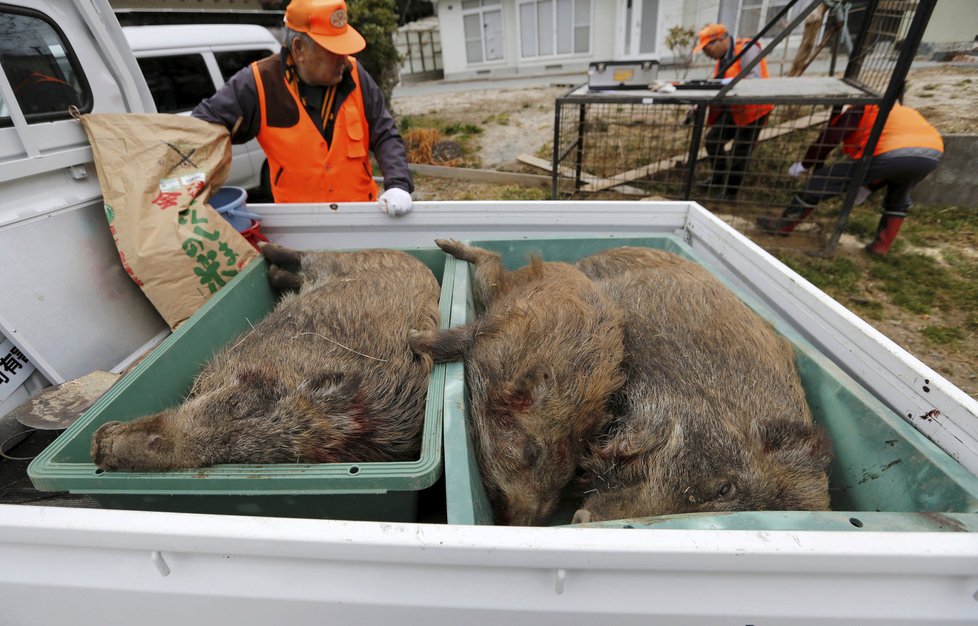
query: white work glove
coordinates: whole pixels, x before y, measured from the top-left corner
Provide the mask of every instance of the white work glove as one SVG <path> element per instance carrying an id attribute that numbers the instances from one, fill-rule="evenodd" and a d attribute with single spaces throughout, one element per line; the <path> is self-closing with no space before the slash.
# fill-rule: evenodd
<path id="1" fill-rule="evenodd" d="M 378 199 L 378 204 L 381 210 L 393 217 L 399 216 L 408 213 L 412 207 L 412 199 L 410 194 L 406 191 L 400 188 L 392 187 L 384 192 Z"/>
<path id="2" fill-rule="evenodd" d="M 799 177 L 805 173 L 807 168 L 800 162 L 796 162 L 791 165 L 788 170 L 788 174 L 793 177 Z"/>
<path id="3" fill-rule="evenodd" d="M 873 190 L 868 187 L 861 186 L 858 191 L 854 203 L 856 205 L 862 205 L 871 194 Z"/>

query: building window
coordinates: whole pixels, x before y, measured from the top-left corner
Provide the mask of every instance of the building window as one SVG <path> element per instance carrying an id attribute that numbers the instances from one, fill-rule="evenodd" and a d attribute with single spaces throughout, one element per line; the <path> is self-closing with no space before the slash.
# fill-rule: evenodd
<path id="1" fill-rule="evenodd" d="M 21 111 L 28 123 L 45 122 L 70 118 L 69 107 L 76 107 L 83 113 L 91 110 L 91 94 L 74 54 L 56 26 L 40 14 L 32 11 L 0 11 L 0 63 Z M 0 104 L 0 126 L 11 126 L 8 103 Z"/>
<path id="2" fill-rule="evenodd" d="M 589 53 L 590 47 L 591 0 L 524 0 L 518 5 L 521 37 L 521 56 L 526 58 L 573 54 Z"/>
<path id="3" fill-rule="evenodd" d="M 738 37 L 753 37 L 763 28 L 788 4 L 788 0 L 743 0 L 741 6 L 737 32 Z M 768 33 L 767 37 L 773 37 L 788 25 L 788 16 L 784 16 Z"/>
<path id="4" fill-rule="evenodd" d="M 462 0 L 462 12 L 467 61 L 470 64 L 480 63 L 499 60 L 503 58 L 503 37 L 501 0 Z"/>

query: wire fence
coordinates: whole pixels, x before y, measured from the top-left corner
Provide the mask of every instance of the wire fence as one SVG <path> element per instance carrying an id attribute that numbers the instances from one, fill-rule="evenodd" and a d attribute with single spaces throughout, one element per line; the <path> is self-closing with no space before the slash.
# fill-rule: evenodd
<path id="1" fill-rule="evenodd" d="M 696 200 L 751 237 L 768 238 L 769 247 L 801 247 L 832 252 L 853 203 L 865 196 L 851 191 L 861 182 L 867 167 L 856 167 L 861 155 L 839 149 L 858 121 L 839 117 L 849 107 L 872 104 L 887 112 L 897 96 L 894 86 L 902 83 L 933 6 L 933 0 L 878 0 L 868 5 L 843 78 L 778 78 L 783 91 L 745 97 L 735 89 L 727 96 L 691 91 L 687 93 L 590 92 L 584 85 L 557 99 L 553 151 L 553 194 L 555 199 L 600 199 L 619 193 L 638 198 Z M 882 121 L 872 131 L 878 136 Z M 806 162 L 803 172 L 795 163 Z M 926 13 L 917 20 L 922 5 Z"/>

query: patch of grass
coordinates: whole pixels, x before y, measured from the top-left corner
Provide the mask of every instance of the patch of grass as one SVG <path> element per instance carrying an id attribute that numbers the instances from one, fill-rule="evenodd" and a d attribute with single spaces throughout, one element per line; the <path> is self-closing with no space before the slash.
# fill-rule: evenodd
<path id="1" fill-rule="evenodd" d="M 920 314 L 929 313 L 933 306 L 937 305 L 946 293 L 955 288 L 955 282 L 948 273 L 941 268 L 935 259 L 921 254 L 890 254 L 887 258 L 875 260 L 870 267 L 869 274 L 872 279 L 879 282 L 881 290 L 887 294 L 893 304 L 910 312 Z"/>
<path id="2" fill-rule="evenodd" d="M 940 88 L 940 84 L 928 84 L 924 86 L 923 85 L 922 90 L 926 91 L 930 91 L 935 90 Z"/>
<path id="3" fill-rule="evenodd" d="M 508 125 L 510 122 L 510 114 L 507 112 L 501 112 L 489 116 L 483 119 L 483 124 L 490 124 L 494 123 L 500 125 Z"/>
<path id="4" fill-rule="evenodd" d="M 921 332 L 928 340 L 937 345 L 951 345 L 960 343 L 964 338 L 964 334 L 962 330 L 958 328 L 932 325 L 924 327 Z"/>
<path id="5" fill-rule="evenodd" d="M 862 239 L 871 240 L 875 235 L 880 219 L 879 214 L 863 210 L 855 210 L 851 213 L 845 229 L 846 233 Z"/>
<path id="6" fill-rule="evenodd" d="M 972 79 L 964 79 L 954 84 L 955 87 L 960 87 L 968 85 L 972 83 Z"/>
<path id="7" fill-rule="evenodd" d="M 483 133 L 483 129 L 479 126 L 469 123 L 453 123 L 445 126 L 443 130 L 444 134 L 449 136 L 458 135 L 466 136 Z"/>
<path id="8" fill-rule="evenodd" d="M 863 273 L 859 266 L 851 259 L 843 257 L 839 257 L 832 259 L 826 259 L 788 252 L 777 253 L 781 261 L 821 289 L 840 300 L 849 300 L 855 294 L 861 292 L 859 285 Z"/>
<path id="9" fill-rule="evenodd" d="M 425 128 L 432 128 L 440 131 L 443 135 L 463 138 L 482 133 L 483 129 L 478 125 L 470 123 L 453 122 L 434 115 L 425 114 L 423 115 L 403 115 L 398 120 L 398 129 L 403 134 L 412 129 Z"/>
<path id="10" fill-rule="evenodd" d="M 917 95 L 917 97 L 922 99 L 933 98 L 935 94 L 929 93 L 922 93 Z"/>
<path id="11" fill-rule="evenodd" d="M 972 256 L 968 256 L 955 249 L 945 249 L 941 257 L 948 266 L 948 272 L 954 276 L 955 289 L 946 295 L 951 305 L 966 312 L 965 327 L 974 330 L 978 330 L 978 264 Z"/>
<path id="12" fill-rule="evenodd" d="M 978 231 L 978 213 L 972 208 L 948 207 L 913 207 L 906 225 L 915 228 L 927 228 L 939 231 L 943 233 L 952 232 L 963 232 L 975 235 Z"/>
<path id="13" fill-rule="evenodd" d="M 550 200 L 550 191 L 540 188 L 534 188 L 515 185 L 508 185 L 501 187 L 498 191 L 498 200 L 534 201 Z"/>
<path id="14" fill-rule="evenodd" d="M 978 214 L 975 210 L 953 207 L 913 207 L 900 233 L 900 238 L 918 247 L 945 248 L 951 246 L 963 246 L 973 249 L 978 248 Z"/>

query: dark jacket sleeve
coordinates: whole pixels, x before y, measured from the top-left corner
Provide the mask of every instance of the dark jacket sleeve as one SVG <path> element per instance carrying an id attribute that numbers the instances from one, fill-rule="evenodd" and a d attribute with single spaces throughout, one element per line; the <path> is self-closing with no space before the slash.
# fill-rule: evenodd
<path id="1" fill-rule="evenodd" d="M 861 120 L 864 110 L 862 106 L 853 106 L 834 118 L 822 133 L 820 137 L 811 145 L 806 153 L 802 163 L 807 168 L 817 167 L 821 165 L 832 151 L 843 139 L 849 133 L 856 129 Z"/>
<path id="2" fill-rule="evenodd" d="M 394 187 L 413 193 L 413 183 L 407 160 L 406 148 L 393 119 L 386 106 L 383 94 L 378 86 L 362 65 L 358 63 L 361 91 L 363 96 L 365 112 L 370 134 L 370 148 L 377 160 L 383 175 L 385 190 Z"/>
<path id="3" fill-rule="evenodd" d="M 232 136 L 232 143 L 244 143 L 256 137 L 260 129 L 260 109 L 255 79 L 251 67 L 247 66 L 236 73 L 212 96 L 204 100 L 195 107 L 191 113 L 193 117 L 206 121 L 223 125 L 231 132 L 240 119 L 240 124 Z"/>

